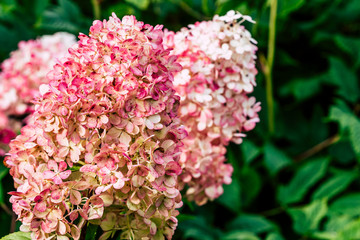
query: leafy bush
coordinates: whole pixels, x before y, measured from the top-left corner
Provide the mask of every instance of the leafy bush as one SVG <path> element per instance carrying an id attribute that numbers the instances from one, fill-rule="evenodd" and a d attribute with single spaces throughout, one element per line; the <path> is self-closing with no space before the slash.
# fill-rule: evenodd
<path id="1" fill-rule="evenodd" d="M 246 0 L 242 1 L 220 0 L 170 0 L 155 0 L 95 1 L 91 2 L 63 0 L 52 1 L 46 0 L 5 0 L 0 2 L 0 60 L 8 59 L 10 51 L 15 50 L 19 41 L 31 39 L 41 35 L 64 31 L 77 35 L 80 31 L 86 34 L 93 18 L 106 19 L 113 11 L 120 17 L 126 14 L 135 15 L 139 20 L 152 24 L 164 24 L 166 28 L 175 31 L 188 24 L 209 19 L 215 14 L 225 14 L 230 8 L 251 16 L 257 23 L 247 27 L 258 42 L 257 85 L 254 94 L 257 100 L 262 102 L 262 109 L 259 113 L 261 121 L 240 145 L 231 144 L 227 149 L 227 159 L 234 166 L 233 183 L 224 186 L 224 193 L 220 198 L 201 207 L 186 201 L 179 216 L 179 225 L 173 239 L 263 239 L 270 240 L 293 239 L 360 239 L 360 193 L 359 169 L 360 151 L 360 94 L 359 90 L 360 64 L 360 32 L 359 19 L 360 3 L 356 0 L 341 1 L 319 0 L 308 1 L 302 0 Z M 0 164 L 0 204 L 2 208 L 0 215 L 0 236 L 4 236 L 17 229 L 19 225 L 11 212 L 7 192 L 13 190 L 13 181 L 6 167 Z M 270 20 L 270 12 L 277 2 L 276 25 Z M 88 229 L 88 239 L 96 239 L 96 229 Z M 276 26 L 275 45 L 268 34 L 273 30 Z M 3 239 L 28 239 L 24 234 Z M 269 80 L 273 83 L 273 97 L 269 93 Z M 273 50 L 275 55 L 272 65 L 271 54 Z"/>

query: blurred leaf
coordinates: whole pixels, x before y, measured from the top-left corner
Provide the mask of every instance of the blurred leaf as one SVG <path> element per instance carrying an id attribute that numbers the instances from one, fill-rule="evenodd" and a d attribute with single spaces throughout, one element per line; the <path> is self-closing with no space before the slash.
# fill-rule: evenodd
<path id="1" fill-rule="evenodd" d="M 351 102 L 355 102 L 360 98 L 359 84 L 355 73 L 348 68 L 345 64 L 345 63 L 338 59 L 333 57 L 329 57 L 330 65 L 330 71 L 329 73 L 331 82 L 337 85 L 339 89 L 338 90 L 338 94 L 344 98 L 345 99 Z"/>
<path id="2" fill-rule="evenodd" d="M 6 176 L 9 170 L 10 169 L 8 169 L 1 164 L 0 167 L 0 181 Z"/>
<path id="3" fill-rule="evenodd" d="M 284 238 L 278 233 L 270 233 L 266 238 L 265 240 L 284 240 Z"/>
<path id="4" fill-rule="evenodd" d="M 228 228 L 230 229 L 234 229 L 244 231 L 252 232 L 258 234 L 269 231 L 274 229 L 274 226 L 270 221 L 263 217 L 258 215 L 247 215 L 243 214 L 234 219 L 233 221 L 229 223 Z"/>
<path id="5" fill-rule="evenodd" d="M 188 214 L 181 214 L 177 216 L 178 221 L 181 222 L 190 220 L 194 220 L 196 217 L 196 216 Z"/>
<path id="6" fill-rule="evenodd" d="M 252 201 L 258 194 L 261 189 L 262 184 L 261 179 L 257 171 L 252 168 L 251 168 L 246 167 L 242 169 L 240 177 L 241 177 L 241 186 L 242 192 L 241 190 L 242 196 L 242 201 L 244 205 L 249 205 Z"/>
<path id="7" fill-rule="evenodd" d="M 24 233 L 26 232 L 22 232 L 18 231 L 20 232 L 15 232 L 8 235 L 0 239 L 1 240 L 31 240 L 31 234 L 30 232 Z"/>
<path id="8" fill-rule="evenodd" d="M 0 204 L 4 203 L 4 192 L 2 182 L 1 180 L 7 175 L 8 171 L 8 169 L 1 164 L 0 165 Z"/>
<path id="9" fill-rule="evenodd" d="M 269 142 L 267 142 L 264 147 L 264 154 L 265 164 L 269 172 L 273 175 L 277 173 L 280 170 L 291 163 L 292 161 L 285 153 L 278 149 Z"/>
<path id="10" fill-rule="evenodd" d="M 295 66 L 299 65 L 299 62 L 295 59 L 287 52 L 283 51 L 284 50 L 279 49 L 277 53 L 278 58 L 281 59 L 281 62 L 278 63 L 286 66 Z"/>
<path id="11" fill-rule="evenodd" d="M 198 215 L 195 219 L 184 221 L 179 224 L 179 228 L 184 231 L 184 238 L 186 239 L 190 238 L 202 240 L 202 239 L 207 240 L 213 240 L 218 239 L 219 232 L 215 229 L 213 228 L 209 228 L 209 225 L 203 217 L 199 216 Z"/>
<path id="12" fill-rule="evenodd" d="M 86 229 L 86 233 L 85 240 L 95 240 L 96 238 L 96 234 L 99 226 L 98 225 L 88 224 L 87 228 Z"/>
<path id="13" fill-rule="evenodd" d="M 4 194 L 3 187 L 1 181 L 0 182 L 0 204 L 4 204 L 5 203 L 4 200 Z"/>
<path id="14" fill-rule="evenodd" d="M 280 94 L 284 96 L 293 95 L 297 101 L 303 101 L 317 94 L 318 94 L 321 89 L 321 84 L 322 80 L 324 77 L 324 75 L 320 75 L 312 78 L 298 79 L 296 79 L 283 86 L 280 90 Z"/>
<path id="15" fill-rule="evenodd" d="M 242 155 L 243 153 L 244 160 L 246 164 L 250 164 L 260 153 L 260 149 L 253 143 L 249 140 L 244 140 L 244 141 L 240 146 L 242 150 Z"/>
<path id="16" fill-rule="evenodd" d="M 326 215 L 327 211 L 327 206 L 326 199 L 321 199 L 323 200 L 316 200 L 314 201 L 310 204 L 304 207 L 300 208 L 291 208 L 287 210 L 289 214 L 293 220 L 293 227 L 295 231 L 301 234 L 307 234 L 311 232 L 316 230 L 321 219 Z"/>
<path id="17" fill-rule="evenodd" d="M 232 231 L 228 233 L 227 233 L 220 239 L 229 240 L 261 240 L 255 234 L 248 232 L 247 232 L 236 230 L 237 231 Z"/>
<path id="18" fill-rule="evenodd" d="M 78 32 L 83 32 L 86 34 L 88 31 L 89 25 L 91 22 L 87 21 L 90 19 L 85 18 L 82 14 L 79 8 L 76 4 L 69 0 L 58 0 L 59 5 L 51 9 L 45 9 L 43 16 L 43 20 L 36 28 L 49 30 L 54 31 L 65 31 L 70 32 L 74 34 L 78 34 Z M 87 26 L 84 32 L 82 26 Z"/>
<path id="19" fill-rule="evenodd" d="M 17 1 L 15 0 L 4 0 L 0 1 L 0 19 L 5 20 L 11 20 L 11 13 L 18 7 L 17 5 Z"/>
<path id="20" fill-rule="evenodd" d="M 79 8 L 76 4 L 69 0 L 58 0 L 60 9 L 58 10 L 61 11 L 62 15 L 69 19 L 76 17 L 82 14 Z"/>
<path id="21" fill-rule="evenodd" d="M 209 5 L 211 1 L 212 0 L 202 0 L 202 11 L 208 16 L 212 15 L 211 14 L 211 12 L 209 6 Z"/>
<path id="22" fill-rule="evenodd" d="M 335 232 L 314 232 L 312 235 L 313 238 L 317 239 L 321 239 L 336 240 L 334 239 L 340 240 L 337 237 L 337 233 Z"/>
<path id="23" fill-rule="evenodd" d="M 360 122 L 358 118 L 351 113 L 337 105 L 338 106 L 332 106 L 330 110 L 329 117 L 330 120 L 339 122 L 342 131 L 348 131 L 349 133 L 349 139 L 357 156 L 360 156 Z"/>
<path id="24" fill-rule="evenodd" d="M 0 26 L 0 46 L 11 49 L 12 48 L 15 46 L 16 46 L 16 40 L 15 33 L 12 31 L 1 25 Z"/>
<path id="25" fill-rule="evenodd" d="M 150 3 L 150 0 L 124 0 L 127 2 L 131 4 L 132 4 L 138 8 L 142 10 L 146 10 L 148 7 Z"/>
<path id="26" fill-rule="evenodd" d="M 324 183 L 318 188 L 317 189 L 312 196 L 312 199 L 320 199 L 325 197 L 329 199 L 337 194 L 342 191 L 346 189 L 349 184 L 358 176 L 355 172 L 351 172 L 347 171 L 348 172 L 342 172 L 340 173 L 328 180 Z"/>
<path id="27" fill-rule="evenodd" d="M 319 158 L 321 159 L 312 160 L 307 163 L 300 168 L 295 174 L 295 175 L 288 185 L 279 187 L 278 196 L 278 200 L 283 204 L 287 204 L 296 202 L 301 200 L 304 196 L 310 187 L 312 186 L 319 180 L 323 177 L 326 172 L 327 167 L 328 163 L 328 158 Z"/>
<path id="28" fill-rule="evenodd" d="M 49 0 L 35 0 L 34 3 L 35 10 L 35 14 L 37 18 L 41 18 L 44 11 L 48 5 L 49 4 Z"/>
<path id="29" fill-rule="evenodd" d="M 278 9 L 278 11 L 279 17 L 283 17 L 283 18 L 290 14 L 292 12 L 298 9 L 304 5 L 305 1 L 306 0 L 281 0 L 277 3 L 279 4 Z"/>
<path id="30" fill-rule="evenodd" d="M 218 199 L 219 202 L 230 210 L 236 212 L 240 212 L 241 208 L 241 189 L 240 184 L 238 179 L 234 178 L 231 184 L 229 185 L 223 185 L 224 191 L 224 192 Z"/>
<path id="31" fill-rule="evenodd" d="M 225 14 L 230 10 L 236 10 L 241 11 L 242 15 L 243 14 L 249 15 L 250 11 L 246 2 L 242 2 L 229 0 L 217 0 L 216 3 L 217 7 L 215 13 L 220 15 L 224 15 Z"/>
<path id="32" fill-rule="evenodd" d="M 109 15 L 109 17 L 112 13 L 113 12 L 120 18 L 125 15 L 135 15 L 136 11 L 133 7 L 123 3 L 119 3 L 117 4 L 113 4 L 109 7 L 107 11 L 107 15 Z"/>
<path id="33" fill-rule="evenodd" d="M 353 221 L 345 226 L 344 227 L 342 230 L 341 232 L 340 230 L 339 236 L 337 239 L 345 240 L 354 239 L 360 239 L 360 219 L 356 219 L 358 220 Z"/>
<path id="34" fill-rule="evenodd" d="M 329 232 L 337 232 L 341 231 L 344 227 L 345 226 L 353 220 L 352 216 L 347 215 L 343 215 L 333 214 L 326 223 L 325 226 L 325 230 Z"/>
<path id="35" fill-rule="evenodd" d="M 358 215 L 360 215 L 360 193 L 353 193 L 342 197 L 336 200 L 330 205 L 329 209 L 329 213 L 332 214 L 347 214 L 351 216 Z"/>
<path id="36" fill-rule="evenodd" d="M 345 165 L 351 163 L 355 158 L 356 157 L 350 141 L 341 141 L 337 143 L 330 146 L 329 149 L 329 153 L 337 162 Z"/>
<path id="37" fill-rule="evenodd" d="M 355 67 L 359 67 L 360 63 L 360 40 L 359 38 L 349 37 L 338 34 L 339 35 L 335 35 L 334 39 L 336 43 L 341 49 L 345 51 L 349 54 L 352 55 L 355 62 L 354 65 Z"/>

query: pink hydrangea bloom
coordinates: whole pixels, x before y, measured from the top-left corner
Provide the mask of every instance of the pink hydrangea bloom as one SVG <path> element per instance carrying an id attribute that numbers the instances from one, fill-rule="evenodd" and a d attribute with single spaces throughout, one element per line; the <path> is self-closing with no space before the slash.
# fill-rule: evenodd
<path id="1" fill-rule="evenodd" d="M 18 45 L 19 49 L 12 52 L 10 58 L 6 60 L 1 64 L 0 83 L 0 135 L 6 135 L 12 138 L 19 132 L 25 116 L 33 111 L 33 103 L 31 102 L 34 98 L 39 96 L 39 86 L 47 82 L 46 75 L 52 68 L 55 64 L 57 60 L 65 56 L 69 47 L 76 43 L 75 36 L 67 33 L 60 32 L 53 35 L 45 35 L 35 40 L 21 41 Z M 0 137 L 0 147 L 4 153 L 7 149 L 8 143 L 3 141 Z"/>
<path id="2" fill-rule="evenodd" d="M 176 95 L 172 85 L 174 71 L 178 71 L 182 68 L 162 45 L 163 31 L 160 25 L 153 27 L 137 20 L 132 16 L 125 16 L 121 20 L 114 15 L 107 21 L 94 21 L 89 36 L 80 34 L 78 43 L 69 49 L 69 55 L 54 67 L 48 75 L 50 84 L 40 86 L 40 95 L 28 125 L 21 129 L 21 134 L 10 143 L 11 150 L 5 162 L 11 168 L 10 173 L 14 178 L 17 191 L 12 193 L 11 201 L 15 212 L 22 223 L 22 230 L 31 230 L 33 239 L 49 239 L 53 237 L 60 239 L 78 239 L 85 222 L 100 225 L 104 233 L 100 239 L 107 239 L 121 228 L 121 239 L 171 239 L 177 224 L 178 208 L 183 204 L 179 193 L 177 179 L 182 170 L 179 163 L 180 151 L 183 144 L 180 140 L 186 137 L 187 133 L 179 123 L 177 116 L 180 97 Z"/>
<path id="3" fill-rule="evenodd" d="M 230 10 L 224 17 L 215 16 L 212 21 L 198 22 L 177 32 L 167 32 L 164 41 L 166 46 L 171 49 L 173 54 L 178 56 L 178 61 L 184 68 L 174 76 L 174 84 L 177 92 L 181 97 L 179 112 L 182 122 L 191 136 L 186 140 L 181 163 L 184 170 L 181 176 L 182 182 L 189 184 L 188 196 L 200 205 L 206 203 L 207 199 L 213 200 L 223 193 L 222 184 L 231 182 L 232 167 L 228 164 L 224 163 L 226 150 L 224 146 L 228 145 L 230 141 L 240 144 L 246 132 L 252 130 L 259 121 L 258 113 L 261 109 L 260 104 L 254 98 L 247 95 L 252 92 L 255 85 L 255 76 L 257 72 L 255 65 L 256 41 L 251 38 L 251 34 L 240 24 L 246 20 L 252 21 L 250 17 L 242 15 Z"/>

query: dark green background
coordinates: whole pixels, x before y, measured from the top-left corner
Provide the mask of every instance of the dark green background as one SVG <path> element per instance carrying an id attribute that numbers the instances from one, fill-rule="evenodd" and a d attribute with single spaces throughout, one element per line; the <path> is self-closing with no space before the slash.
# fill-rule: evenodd
<path id="1" fill-rule="evenodd" d="M 257 99 L 262 102 L 261 121 L 241 145 L 231 144 L 228 148 L 228 159 L 234 166 L 233 184 L 225 187 L 225 193 L 217 200 L 200 207 L 186 201 L 178 218 L 180 223 L 173 239 L 197 239 L 201 240 L 224 239 L 254 240 L 330 239 L 342 240 L 360 239 L 360 184 L 359 177 L 360 143 L 359 99 L 360 35 L 360 0 L 278 0 L 273 87 L 275 106 L 275 134 L 269 134 L 267 123 L 267 105 L 265 93 L 266 85 L 259 61 L 258 64 L 257 86 L 254 93 Z M 267 56 L 270 4 L 266 0 L 187 0 L 134 0 L 116 1 L 104 0 L 100 2 L 102 20 L 114 12 L 120 17 L 126 14 L 134 14 L 139 20 L 152 24 L 162 24 L 170 30 L 177 30 L 195 21 L 210 20 L 214 14 L 224 14 L 232 8 L 250 16 L 258 23 L 254 25 L 245 24 L 258 42 L 258 57 Z M 86 35 L 94 17 L 91 1 L 49 0 L 0 0 L 0 60 L 7 58 L 10 51 L 15 50 L 19 41 L 31 39 L 44 34 L 49 34 L 59 31 L 66 31 L 77 35 L 80 31 Z M 11 228 L 12 216 L 5 212 L 6 206 L 11 209 L 6 192 L 12 190 L 12 181 L 5 167 L 0 164 L 0 216 L 0 237 L 8 234 Z"/>

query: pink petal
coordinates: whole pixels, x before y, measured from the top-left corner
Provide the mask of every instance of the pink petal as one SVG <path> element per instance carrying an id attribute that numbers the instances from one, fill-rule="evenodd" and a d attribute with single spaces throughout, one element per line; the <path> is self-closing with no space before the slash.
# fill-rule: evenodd
<path id="1" fill-rule="evenodd" d="M 118 179 L 118 181 L 112 186 L 116 189 L 121 189 L 125 184 L 125 183 L 122 179 Z"/>
<path id="2" fill-rule="evenodd" d="M 98 167 L 95 165 L 85 164 L 87 165 L 85 165 L 80 168 L 80 172 L 91 172 L 95 173 L 97 171 Z"/>
<path id="3" fill-rule="evenodd" d="M 55 200 L 59 200 L 61 198 L 62 194 L 60 190 L 54 190 L 56 191 L 52 191 L 51 194 L 51 198 Z"/>
<path id="4" fill-rule="evenodd" d="M 45 212 L 46 208 L 46 203 L 47 202 L 43 201 L 41 202 L 40 202 L 36 204 L 35 205 L 34 209 L 37 211 L 41 212 Z"/>
<path id="5" fill-rule="evenodd" d="M 171 176 L 178 175 L 182 172 L 181 166 L 179 165 L 180 164 L 174 161 L 169 161 L 171 162 L 167 163 L 165 170 L 166 170 L 166 174 Z"/>
<path id="6" fill-rule="evenodd" d="M 72 172 L 71 170 L 66 170 L 68 171 L 64 171 L 59 174 L 59 175 L 61 179 L 65 179 L 69 177 Z"/>
<path id="7" fill-rule="evenodd" d="M 71 150 L 70 153 L 70 159 L 73 160 L 71 161 L 75 163 L 79 161 L 80 150 L 77 148 L 75 148 Z"/>
<path id="8" fill-rule="evenodd" d="M 56 175 L 53 179 L 54 183 L 58 185 L 64 182 L 62 180 L 60 177 L 60 176 Z"/>
<path id="9" fill-rule="evenodd" d="M 59 163 L 59 172 L 62 172 L 67 169 L 67 165 L 66 162 L 63 161 Z"/>
<path id="10" fill-rule="evenodd" d="M 70 193 L 70 202 L 75 205 L 79 205 L 81 202 L 81 193 L 79 191 L 71 190 Z"/>
<path id="11" fill-rule="evenodd" d="M 51 171 L 46 171 L 43 173 L 44 179 L 50 179 L 55 178 L 53 177 L 57 174 L 55 172 Z"/>

